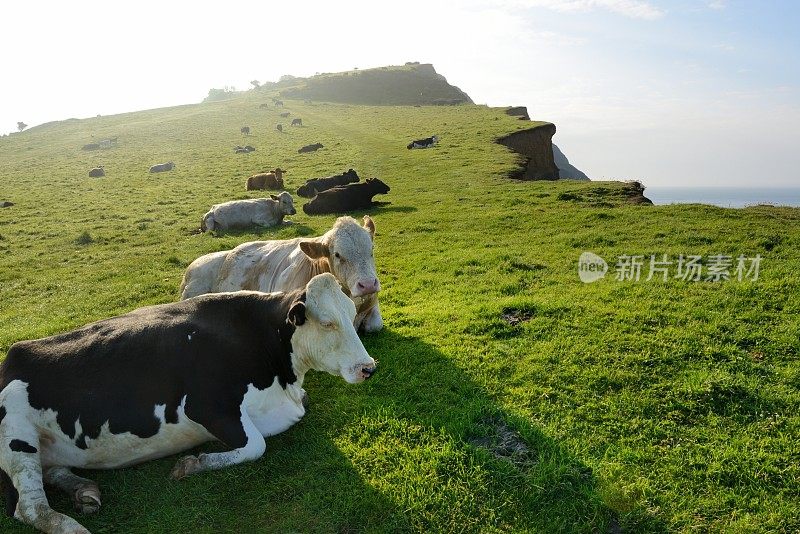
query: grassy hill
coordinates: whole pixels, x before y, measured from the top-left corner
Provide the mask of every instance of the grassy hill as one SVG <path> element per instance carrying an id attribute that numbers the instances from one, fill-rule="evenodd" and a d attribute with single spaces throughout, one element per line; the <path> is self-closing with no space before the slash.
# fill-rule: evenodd
<path id="1" fill-rule="evenodd" d="M 449 84 L 444 76 L 437 73 L 431 64 L 408 63 L 402 66 L 392 66 L 335 73 L 326 73 L 307 78 L 295 78 L 287 80 L 276 85 L 292 85 L 281 90 L 280 94 L 286 98 L 368 105 L 447 105 L 467 103 L 473 103 L 470 97 L 458 88 Z"/>
<path id="2" fill-rule="evenodd" d="M 0 213 L 0 356 L 16 341 L 53 334 L 144 305 L 175 301 L 183 271 L 196 256 L 251 240 L 317 235 L 329 228 L 336 217 L 296 214 L 293 226 L 215 236 L 195 233 L 203 213 L 214 202 L 259 196 L 243 189 L 246 176 L 281 165 L 292 191 L 307 178 L 355 168 L 362 177 L 378 176 L 392 186 L 389 205 L 369 210 L 377 225 L 376 260 L 384 289 L 380 294 L 386 329 L 363 340 L 382 368 L 372 381 L 356 387 L 322 373 L 307 376 L 311 413 L 294 428 L 269 440 L 266 455 L 256 462 L 175 482 L 166 479 L 176 457 L 121 470 L 90 473 L 104 492 L 102 511 L 79 519 L 94 532 L 416 531 L 533 532 L 795 532 L 800 530 L 800 414 L 800 286 L 800 209 L 758 207 L 738 210 L 701 206 L 642 207 L 629 204 L 624 184 L 615 182 L 515 182 L 507 179 L 518 158 L 493 139 L 531 124 L 506 115 L 504 110 L 470 105 L 449 107 L 357 106 L 286 100 L 286 109 L 305 126 L 275 132 L 279 110 L 258 108 L 266 93 L 252 92 L 240 99 L 59 123 L 0 139 L 0 199 L 16 203 Z M 614 264 L 619 255 L 721 254 L 764 256 L 758 281 L 693 282 L 670 279 L 615 281 Z M 613 269 L 604 280 L 584 285 L 577 276 L 577 259 L 584 250 L 603 256 Z M 431 150 L 405 150 L 408 140 L 436 131 L 442 142 Z M 94 140 L 119 136 L 118 148 L 84 153 L 81 146 Z M 169 159 L 178 164 L 174 172 L 149 175 L 148 166 Z M 14 520 L 2 518 L 0 532 L 30 532 Z M 54 508 L 74 515 L 67 498 L 51 493 Z M 326 145 L 320 152 L 300 155 L 296 148 L 316 141 Z M 258 148 L 252 154 L 233 154 L 233 145 L 248 143 Z M 87 178 L 88 169 L 105 164 L 106 178 Z M 243 124 L 252 127 L 250 138 L 238 133 Z"/>

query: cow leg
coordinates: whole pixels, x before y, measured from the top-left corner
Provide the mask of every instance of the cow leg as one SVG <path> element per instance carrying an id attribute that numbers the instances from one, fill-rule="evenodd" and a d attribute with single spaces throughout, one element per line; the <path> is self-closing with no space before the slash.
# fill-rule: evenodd
<path id="1" fill-rule="evenodd" d="M 0 440 L 3 447 L 10 447 L 12 443 L 21 441 L 27 444 L 26 450 L 16 451 L 2 458 L 3 469 L 8 475 L 18 494 L 18 499 L 14 515 L 17 519 L 46 533 L 61 534 L 90 534 L 88 530 L 73 519 L 52 509 L 47 500 L 44 489 L 39 452 L 31 443 L 39 444 L 34 431 L 25 439 L 14 438 L 12 441 L 7 438 Z"/>
<path id="2" fill-rule="evenodd" d="M 179 480 L 191 474 L 209 470 L 221 469 L 228 466 L 258 459 L 264 454 L 266 447 L 264 436 L 258 430 L 244 409 L 242 407 L 240 419 L 217 419 L 208 423 L 200 422 L 213 436 L 222 442 L 237 447 L 230 451 L 219 453 L 202 453 L 197 456 L 187 456 L 178 460 L 170 475 L 174 479 Z"/>
<path id="3" fill-rule="evenodd" d="M 366 333 L 373 332 L 377 332 L 383 328 L 383 322 L 377 302 L 367 313 L 363 319 L 361 325 Z"/>
<path id="4" fill-rule="evenodd" d="M 52 467 L 45 470 L 44 475 L 44 481 L 45 483 L 56 487 L 70 496 L 77 511 L 85 514 L 92 513 L 99 511 L 101 504 L 99 488 L 95 482 L 76 475 L 67 467 Z"/>

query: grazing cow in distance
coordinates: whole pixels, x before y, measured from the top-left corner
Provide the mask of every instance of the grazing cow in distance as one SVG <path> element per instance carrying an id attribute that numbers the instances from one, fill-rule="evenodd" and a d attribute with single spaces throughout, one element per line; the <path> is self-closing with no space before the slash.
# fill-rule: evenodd
<path id="1" fill-rule="evenodd" d="M 315 275 L 324 272 L 331 272 L 354 302 L 357 312 L 353 325 L 368 332 L 381 330 L 383 323 L 378 304 L 377 294 L 380 289 L 373 253 L 373 242 L 375 235 L 375 223 L 366 215 L 363 227 L 350 217 L 339 217 L 329 231 L 318 237 L 243 243 L 232 250 L 209 253 L 195 260 L 187 269 L 181 285 L 181 298 L 185 299 L 206 293 L 236 291 L 249 289 L 266 292 L 287 291 L 301 287 Z"/>
<path id="2" fill-rule="evenodd" d="M 246 183 L 246 190 L 282 189 L 284 188 L 284 183 L 281 175 L 287 171 L 277 168 L 272 171 L 259 173 L 249 177 Z"/>
<path id="3" fill-rule="evenodd" d="M 292 126 L 302 126 L 302 119 L 300 118 L 296 118 L 292 120 L 291 125 Z"/>
<path id="4" fill-rule="evenodd" d="M 268 198 L 237 200 L 215 205 L 202 217 L 201 231 L 226 230 L 253 226 L 270 227 L 280 225 L 286 215 L 292 215 L 296 214 L 291 195 L 285 191 L 277 195 L 272 195 Z"/>
<path id="5" fill-rule="evenodd" d="M 308 179 L 305 184 L 298 188 L 297 193 L 300 197 L 312 198 L 318 193 L 330 189 L 334 187 L 348 184 L 358 182 L 359 178 L 355 170 L 351 168 L 344 173 L 328 177 L 313 179 Z"/>
<path id="6" fill-rule="evenodd" d="M 250 127 L 248 126 L 244 126 L 240 128 L 240 132 L 245 135 L 250 135 Z"/>
<path id="7" fill-rule="evenodd" d="M 182 452 L 217 439 L 225 448 L 179 458 L 170 474 L 173 479 L 256 460 L 266 452 L 265 438 L 286 431 L 306 414 L 307 395 L 302 386 L 308 370 L 324 371 L 352 384 L 362 383 L 376 372 L 376 361 L 368 355 L 353 325 L 357 311 L 332 274 L 324 272 L 291 292 L 265 294 L 254 291 L 208 295 L 174 303 L 145 307 L 62 334 L 13 344 L 0 367 L 0 476 L 7 486 L 5 506 L 19 520 L 47 533 L 89 534 L 78 521 L 51 508 L 44 487 L 45 482 L 66 493 L 81 512 L 97 512 L 102 504 L 98 484 L 73 473 L 70 469 L 115 469 Z"/>
<path id="8" fill-rule="evenodd" d="M 373 205 L 372 197 L 377 194 L 387 194 L 390 190 L 389 186 L 377 178 L 368 179 L 363 183 L 351 184 L 344 186 L 339 186 L 317 194 L 312 200 L 303 206 L 303 211 L 308 215 L 339 213 L 368 208 Z"/>
<path id="9" fill-rule="evenodd" d="M 284 113 L 280 113 L 280 117 L 282 118 L 286 118 L 290 116 L 290 112 L 282 112 Z"/>
<path id="10" fill-rule="evenodd" d="M 149 172 L 152 173 L 171 171 L 175 168 L 175 163 L 171 162 L 159 164 L 151 166 Z"/>
<path id="11" fill-rule="evenodd" d="M 408 146 L 407 144 L 407 149 L 422 148 L 429 148 L 438 142 L 439 138 L 434 135 L 434 136 L 423 139 L 412 141 Z"/>
<path id="12" fill-rule="evenodd" d="M 276 129 L 278 131 L 282 133 L 283 132 L 283 128 L 282 124 L 277 124 Z"/>
<path id="13" fill-rule="evenodd" d="M 283 107 L 284 105 L 283 101 L 279 100 L 275 100 L 274 103 L 276 107 Z"/>
<path id="14" fill-rule="evenodd" d="M 298 153 L 304 153 L 313 152 L 324 147 L 321 143 L 316 143 L 314 144 L 308 145 L 301 147 L 298 151 Z"/>
<path id="15" fill-rule="evenodd" d="M 89 177 L 104 177 L 105 175 L 104 167 L 101 165 L 90 170 L 89 173 Z"/>

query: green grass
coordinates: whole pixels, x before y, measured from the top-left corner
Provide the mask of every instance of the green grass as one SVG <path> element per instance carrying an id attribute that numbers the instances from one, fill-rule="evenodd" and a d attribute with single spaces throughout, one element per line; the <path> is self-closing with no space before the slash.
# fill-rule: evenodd
<path id="1" fill-rule="evenodd" d="M 705 206 L 644 207 L 626 204 L 622 183 L 514 182 L 504 178 L 518 159 L 492 139 L 530 125 L 489 107 L 368 107 L 287 101 L 286 108 L 305 125 L 274 132 L 279 110 L 258 108 L 263 93 L 248 98 L 49 125 L 0 140 L 0 199 L 16 203 L 0 213 L 0 354 L 16 341 L 53 334 L 144 305 L 176 300 L 183 270 L 195 257 L 249 240 L 318 235 L 331 226 L 334 216 L 310 217 L 298 211 L 293 227 L 213 236 L 193 233 L 210 204 L 258 195 L 244 190 L 246 176 L 279 165 L 292 192 L 307 178 L 355 168 L 363 178 L 377 176 L 391 185 L 390 204 L 369 211 L 378 226 L 376 257 L 386 329 L 363 340 L 381 367 L 374 379 L 357 387 L 321 373 L 307 377 L 312 409 L 299 425 L 268 441 L 266 456 L 256 462 L 175 482 L 166 479 L 175 457 L 121 470 L 92 473 L 104 495 L 102 512 L 79 519 L 94 532 L 411 531 L 642 532 L 794 532 L 800 530 L 800 393 L 799 336 L 800 210 L 784 208 L 723 209 Z M 758 282 L 604 281 L 584 285 L 577 277 L 577 258 L 586 249 L 612 263 L 620 254 L 761 254 L 764 258 Z M 407 141 L 435 132 L 442 138 L 435 149 L 406 151 Z M 80 151 L 93 139 L 119 136 L 119 148 L 105 151 Z M 175 172 L 149 175 L 150 164 L 175 160 Z M 530 319 L 511 326 L 501 314 L 519 309 Z M 67 498 L 51 493 L 52 506 L 74 516 Z M 325 144 L 323 151 L 300 155 L 296 149 L 313 141 Z M 30 531 L 14 520 L 3 518 L 2 532 Z M 246 142 L 258 148 L 253 154 L 234 154 L 232 147 Z M 87 178 L 89 168 L 105 164 L 106 178 Z M 238 134 L 242 124 L 254 130 L 248 139 Z"/>

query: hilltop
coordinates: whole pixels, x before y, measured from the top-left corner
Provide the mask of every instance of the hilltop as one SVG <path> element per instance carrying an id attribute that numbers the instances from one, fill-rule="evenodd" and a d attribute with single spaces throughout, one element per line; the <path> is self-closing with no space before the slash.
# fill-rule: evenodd
<path id="1" fill-rule="evenodd" d="M 411 62 L 401 66 L 387 66 L 369 69 L 320 74 L 308 78 L 286 77 L 277 85 L 283 98 L 368 105 L 442 105 L 473 104 L 472 99 L 463 91 L 447 82 L 446 78 L 436 72 L 433 65 Z M 281 85 L 292 85 L 283 89 Z"/>

